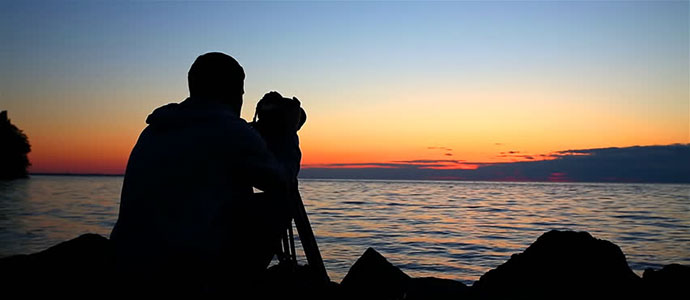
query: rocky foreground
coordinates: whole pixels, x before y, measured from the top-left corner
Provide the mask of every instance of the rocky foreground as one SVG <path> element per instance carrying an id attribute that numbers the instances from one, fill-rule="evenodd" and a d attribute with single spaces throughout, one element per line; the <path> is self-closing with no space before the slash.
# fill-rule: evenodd
<path id="1" fill-rule="evenodd" d="M 355 262 L 341 283 L 332 283 L 326 286 L 316 284 L 309 276 L 308 267 L 286 270 L 280 266 L 270 269 L 262 289 L 253 296 L 245 295 L 233 295 L 240 299 L 258 299 L 256 295 L 285 299 L 519 299 L 606 299 L 686 299 L 690 281 L 690 267 L 676 264 L 668 265 L 659 270 L 647 269 L 640 278 L 630 268 L 621 249 L 611 242 L 594 238 L 587 232 L 551 231 L 544 234 L 520 254 L 514 254 L 508 261 L 485 274 L 471 286 L 453 280 L 433 278 L 413 278 L 391 264 L 371 247 Z M 123 287 L 113 274 L 112 259 L 109 240 L 99 235 L 86 234 L 77 238 L 57 245 L 39 253 L 13 256 L 0 259 L 0 289 L 6 295 L 19 292 L 24 295 L 39 294 L 107 297 L 118 293 Z"/>

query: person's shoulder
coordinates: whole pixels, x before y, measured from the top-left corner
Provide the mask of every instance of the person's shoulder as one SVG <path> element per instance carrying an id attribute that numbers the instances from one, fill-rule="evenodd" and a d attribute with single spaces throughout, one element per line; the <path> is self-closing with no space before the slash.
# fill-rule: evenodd
<path id="1" fill-rule="evenodd" d="M 216 109 L 205 115 L 203 121 L 196 123 L 197 129 L 202 128 L 208 135 L 217 137 L 222 141 L 236 145 L 261 142 L 262 139 L 258 132 L 245 120 L 232 111 L 225 109 Z"/>
<path id="2" fill-rule="evenodd" d="M 234 120 L 228 120 L 229 128 L 230 129 L 228 133 L 230 135 L 235 139 L 240 139 L 247 143 L 252 143 L 250 144 L 258 143 L 262 143 L 263 139 L 256 129 L 251 126 L 248 122 L 243 119 L 239 118 L 235 118 Z"/>

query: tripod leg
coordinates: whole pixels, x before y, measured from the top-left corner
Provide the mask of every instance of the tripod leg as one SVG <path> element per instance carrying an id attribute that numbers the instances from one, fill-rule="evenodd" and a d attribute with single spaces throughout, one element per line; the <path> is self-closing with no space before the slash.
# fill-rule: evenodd
<path id="1" fill-rule="evenodd" d="M 282 237 L 283 254 L 286 261 L 291 259 L 291 257 L 289 245 L 288 236 L 286 232 L 283 232 Z"/>
<path id="2" fill-rule="evenodd" d="M 294 264 L 297 265 L 296 253 L 295 246 L 294 236 L 293 233 L 292 222 L 291 222 L 289 227 L 288 230 L 290 246 L 291 254 L 291 258 Z"/>
<path id="3" fill-rule="evenodd" d="M 308 263 L 313 270 L 326 282 L 330 281 L 326 270 L 317 244 L 305 209 L 296 184 L 292 193 L 294 209 L 294 220 Z"/>

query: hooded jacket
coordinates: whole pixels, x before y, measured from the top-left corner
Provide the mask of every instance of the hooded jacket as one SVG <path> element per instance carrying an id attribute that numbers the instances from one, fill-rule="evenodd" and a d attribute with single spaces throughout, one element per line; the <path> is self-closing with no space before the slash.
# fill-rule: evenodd
<path id="1" fill-rule="evenodd" d="M 296 133 L 266 142 L 250 125 L 224 104 L 206 102 L 190 98 L 182 102 L 169 104 L 155 110 L 147 119 L 148 126 L 142 132 L 129 157 L 122 189 L 119 217 L 110 237 L 115 245 L 116 257 L 121 265 L 147 266 L 154 268 L 176 257 L 196 259 L 200 263 L 212 263 L 237 241 L 233 241 L 232 219 L 243 214 L 241 210 L 244 202 L 249 201 L 255 187 L 265 191 L 282 192 L 297 174 L 301 157 Z M 276 156 L 268 149 L 280 149 Z"/>

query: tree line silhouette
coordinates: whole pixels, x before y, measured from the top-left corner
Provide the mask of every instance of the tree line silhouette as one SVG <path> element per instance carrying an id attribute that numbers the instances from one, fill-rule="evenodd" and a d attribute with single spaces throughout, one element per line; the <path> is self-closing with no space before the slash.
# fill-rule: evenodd
<path id="1" fill-rule="evenodd" d="M 8 117 L 7 110 L 0 112 L 0 180 L 9 180 L 19 178 L 24 178 L 28 177 L 28 171 L 27 169 L 30 164 L 27 154 L 32 150 L 26 134 L 12 123 Z"/>

